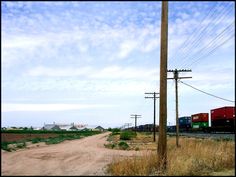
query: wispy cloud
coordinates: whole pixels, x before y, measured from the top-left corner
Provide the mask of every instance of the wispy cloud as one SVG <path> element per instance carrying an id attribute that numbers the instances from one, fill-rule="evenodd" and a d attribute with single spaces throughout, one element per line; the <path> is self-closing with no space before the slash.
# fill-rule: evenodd
<path id="1" fill-rule="evenodd" d="M 96 104 L 21 104 L 7 103 L 3 103 L 2 106 L 2 112 L 6 112 L 21 111 L 58 111 L 75 110 L 88 109 L 101 108 L 105 108 L 114 107 L 114 105 Z"/>
<path id="2" fill-rule="evenodd" d="M 120 49 L 120 53 L 118 55 L 119 58 L 124 58 L 126 57 L 136 48 L 137 44 L 135 41 L 125 41 L 121 44 Z"/>
<path id="3" fill-rule="evenodd" d="M 137 67 L 123 67 L 115 65 L 103 68 L 94 68 L 90 66 L 75 68 L 76 67 L 65 68 L 67 67 L 61 68 L 39 66 L 31 69 L 24 74 L 25 76 L 29 76 L 56 77 L 69 77 L 82 76 L 86 78 L 93 79 L 111 79 L 109 80 L 116 79 L 126 79 L 147 80 L 154 80 L 158 73 L 158 69 L 148 69 Z"/>
<path id="4" fill-rule="evenodd" d="M 92 70 L 92 68 L 88 66 L 89 67 L 77 68 L 52 68 L 40 66 L 33 68 L 29 70 L 26 74 L 26 75 L 33 76 L 53 77 L 57 77 L 78 76 L 83 76 L 89 74 Z"/>

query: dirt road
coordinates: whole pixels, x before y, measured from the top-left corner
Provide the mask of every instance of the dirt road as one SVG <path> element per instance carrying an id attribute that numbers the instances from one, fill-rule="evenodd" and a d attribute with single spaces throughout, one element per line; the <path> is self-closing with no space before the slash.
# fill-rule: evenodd
<path id="1" fill-rule="evenodd" d="M 106 142 L 107 137 L 110 132 L 106 132 L 104 133 L 92 136 L 77 140 L 67 141 L 58 144 L 32 148 L 33 149 L 25 149 L 13 152 L 2 152 L 2 164 L 1 175 L 38 175 L 42 176 L 59 175 L 64 175 L 62 176 L 71 175 L 85 175 L 83 176 L 92 175 L 105 175 L 105 168 L 107 164 L 111 162 L 114 157 L 121 156 L 128 156 L 137 155 L 142 152 L 136 151 L 130 151 L 114 150 L 105 148 L 104 145 Z"/>

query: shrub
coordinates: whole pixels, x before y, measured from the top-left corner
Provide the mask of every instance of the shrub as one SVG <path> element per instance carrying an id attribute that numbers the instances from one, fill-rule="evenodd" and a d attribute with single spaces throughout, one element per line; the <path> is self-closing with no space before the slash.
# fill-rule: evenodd
<path id="1" fill-rule="evenodd" d="M 42 141 L 42 138 L 35 138 L 31 140 L 33 144 L 37 143 Z"/>
<path id="2" fill-rule="evenodd" d="M 112 135 L 115 135 L 120 134 L 120 129 L 119 128 L 115 128 L 113 129 L 112 130 Z"/>
<path id="3" fill-rule="evenodd" d="M 49 138 L 45 140 L 45 143 L 48 144 L 57 144 L 62 142 L 66 139 L 61 137 L 57 137 L 55 138 Z"/>
<path id="4" fill-rule="evenodd" d="M 1 145 L 1 149 L 5 150 L 10 152 L 12 150 L 8 147 L 8 143 L 6 142 L 2 142 Z"/>
<path id="5" fill-rule="evenodd" d="M 104 144 L 105 147 L 108 148 L 112 149 L 115 148 L 116 144 L 112 143 L 108 143 L 110 144 Z"/>
<path id="6" fill-rule="evenodd" d="M 22 143 L 17 143 L 16 146 L 18 148 L 22 148 L 26 147 L 26 143 L 24 142 Z"/>
<path id="7" fill-rule="evenodd" d="M 136 137 L 136 133 L 131 131 L 123 131 L 125 132 L 121 132 L 120 135 L 120 139 L 123 140 L 130 140 L 135 137 Z"/>
<path id="8" fill-rule="evenodd" d="M 119 148 L 120 148 L 124 150 L 128 149 L 129 147 L 129 145 L 125 142 L 122 141 L 118 144 Z"/>

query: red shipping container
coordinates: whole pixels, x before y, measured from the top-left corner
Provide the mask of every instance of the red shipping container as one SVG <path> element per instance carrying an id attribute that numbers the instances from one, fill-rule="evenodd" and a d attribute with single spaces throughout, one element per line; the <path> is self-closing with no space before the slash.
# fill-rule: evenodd
<path id="1" fill-rule="evenodd" d="M 231 106 L 227 106 L 223 107 L 214 109 L 211 110 L 211 120 L 226 119 L 235 119 L 235 107 Z"/>
<path id="2" fill-rule="evenodd" d="M 208 122 L 208 113 L 197 113 L 199 114 L 195 114 L 191 115 L 192 119 L 192 122 Z"/>

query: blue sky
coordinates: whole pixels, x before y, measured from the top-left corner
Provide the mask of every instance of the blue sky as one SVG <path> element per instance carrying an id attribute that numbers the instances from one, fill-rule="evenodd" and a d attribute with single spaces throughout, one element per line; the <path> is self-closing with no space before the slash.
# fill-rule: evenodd
<path id="1" fill-rule="evenodd" d="M 150 1 L 124 2 L 95 1 L 85 2 L 62 2 L 14 2 L 1 2 L 2 14 L 2 40 L 1 71 L 2 77 L 1 90 L 2 126 L 43 126 L 43 123 L 78 123 L 108 127 L 115 127 L 130 123 L 134 124 L 134 120 L 130 118 L 130 114 L 141 114 L 142 118 L 138 119 L 138 124 L 153 123 L 153 100 L 144 99 L 146 92 L 159 91 L 160 44 L 161 2 Z M 186 79 L 182 81 L 209 93 L 234 101 L 235 95 L 235 49 L 235 5 L 233 1 L 224 2 L 219 1 L 213 2 L 178 2 L 169 2 L 168 47 L 168 69 L 192 69 L 191 73 L 181 73 L 181 76 L 192 76 L 192 79 Z M 226 101 L 211 97 L 179 83 L 179 116 L 188 116 L 195 113 L 206 112 L 218 107 L 235 105 L 235 103 Z M 175 124 L 175 89 L 173 80 L 168 80 L 168 124 Z M 159 124 L 159 114 L 157 114 L 157 124 Z M 156 110 L 159 111 L 159 103 Z M 171 73 L 167 76 L 172 77 Z"/>

